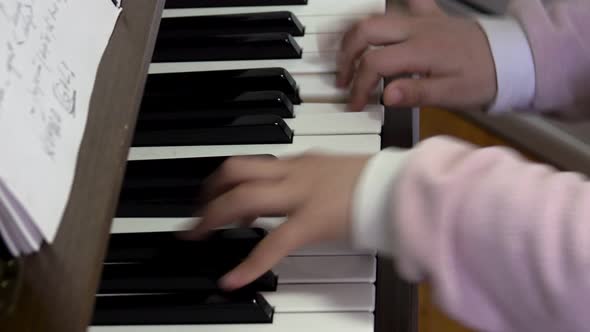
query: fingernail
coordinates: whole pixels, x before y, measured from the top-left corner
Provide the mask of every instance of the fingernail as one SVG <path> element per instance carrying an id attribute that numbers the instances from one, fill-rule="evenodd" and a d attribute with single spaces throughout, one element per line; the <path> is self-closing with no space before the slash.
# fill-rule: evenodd
<path id="1" fill-rule="evenodd" d="M 397 88 L 395 88 L 389 92 L 388 97 L 389 98 L 387 98 L 391 104 L 396 104 L 400 103 L 403 99 L 403 95 L 401 90 Z"/>

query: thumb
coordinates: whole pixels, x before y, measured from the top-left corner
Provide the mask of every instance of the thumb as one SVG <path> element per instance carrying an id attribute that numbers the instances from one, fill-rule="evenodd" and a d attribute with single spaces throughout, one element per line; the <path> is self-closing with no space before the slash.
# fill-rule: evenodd
<path id="1" fill-rule="evenodd" d="M 441 106 L 442 102 L 447 99 L 452 88 L 450 79 L 434 79 L 430 78 L 420 79 L 405 78 L 396 80 L 387 85 L 383 93 L 383 101 L 385 105 L 390 106 L 406 107 L 429 106 Z"/>
<path id="2" fill-rule="evenodd" d="M 435 14 L 443 14 L 442 10 L 437 3 L 436 0 L 408 0 L 408 7 L 412 13 L 425 15 L 430 14 L 430 15 Z"/>

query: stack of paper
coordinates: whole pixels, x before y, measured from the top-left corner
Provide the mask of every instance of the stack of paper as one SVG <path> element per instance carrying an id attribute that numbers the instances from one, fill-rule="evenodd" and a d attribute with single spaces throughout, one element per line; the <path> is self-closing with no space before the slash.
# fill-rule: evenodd
<path id="1" fill-rule="evenodd" d="M 79 148 L 86 124 L 89 103 L 99 63 L 114 28 L 120 9 L 112 0 L 75 1 L 59 0 L 0 0 L 0 234 L 6 246 L 16 256 L 33 252 L 39 249 L 43 241 L 52 242 L 59 226 L 71 190 Z"/>

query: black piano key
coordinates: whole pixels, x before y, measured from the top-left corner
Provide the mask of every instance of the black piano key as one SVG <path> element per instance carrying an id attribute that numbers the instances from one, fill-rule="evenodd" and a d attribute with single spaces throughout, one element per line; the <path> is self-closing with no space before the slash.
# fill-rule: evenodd
<path id="1" fill-rule="evenodd" d="M 205 16 L 181 17 L 168 17 L 161 20 L 159 31 L 157 36 L 158 40 L 169 38 L 204 36 L 227 34 L 238 34 L 269 33 L 280 32 L 287 33 L 293 36 L 304 36 L 304 27 L 294 14 L 290 12 L 284 11 L 282 12 L 252 13 L 244 14 L 217 15 Z"/>
<path id="2" fill-rule="evenodd" d="M 248 115 L 235 118 L 228 118 L 201 120 L 176 119 L 149 121 L 138 121 L 132 145 L 137 147 L 144 146 L 171 146 L 194 145 L 219 145 L 242 144 L 292 144 L 293 132 L 281 117 L 274 115 Z"/>
<path id="3" fill-rule="evenodd" d="M 146 190 L 142 192 L 138 190 L 130 190 L 125 192 L 125 198 L 122 193 L 117 210 L 116 216 L 120 218 L 133 217 L 159 217 L 182 218 L 188 218 L 199 214 L 199 210 L 203 203 L 198 198 L 198 192 L 191 187 L 185 188 L 169 189 L 165 190 L 161 189 L 156 189 Z"/>
<path id="4" fill-rule="evenodd" d="M 225 158 L 221 157 L 197 158 L 129 161 L 124 179 L 116 213 L 116 217 L 180 217 L 185 218 L 198 215 L 206 197 L 201 197 L 202 183 L 217 165 L 221 165 Z M 264 157 L 276 158 L 271 155 Z"/>
<path id="5" fill-rule="evenodd" d="M 301 102 L 297 85 L 294 79 L 288 71 L 282 68 L 262 68 L 258 69 L 232 70 L 215 71 L 170 73 L 150 74 L 147 79 L 144 91 L 144 103 L 150 103 L 150 98 L 161 97 L 187 97 L 199 100 L 203 98 L 211 99 L 216 98 L 225 100 L 229 96 L 236 96 L 246 92 L 269 91 L 279 91 L 285 94 L 293 104 L 300 104 Z"/>
<path id="6" fill-rule="evenodd" d="M 202 181 L 211 174 L 230 157 L 225 156 L 219 157 L 203 157 L 147 160 L 132 160 L 127 162 L 125 174 L 122 186 L 123 190 L 137 188 L 164 187 L 174 187 L 186 185 L 193 186 L 198 189 Z M 270 155 L 259 155 L 256 157 L 271 158 L 277 158 Z"/>
<path id="7" fill-rule="evenodd" d="M 260 294 L 254 294 L 247 292 L 239 293 L 209 293 L 161 294 L 109 296 L 97 296 L 91 325 L 159 325 L 170 324 L 174 325 L 187 324 L 272 323 L 274 310 Z"/>
<path id="8" fill-rule="evenodd" d="M 263 33 L 261 34 L 226 35 L 200 36 L 193 36 L 187 37 L 179 36 L 175 37 L 171 36 L 157 41 L 153 55 L 152 62 L 158 62 L 214 61 L 233 60 L 252 60 L 275 59 L 299 59 L 302 55 L 302 49 L 291 35 L 286 33 Z"/>
<path id="9" fill-rule="evenodd" d="M 224 118 L 233 118 L 246 115 L 261 115 L 266 114 L 275 115 L 282 118 L 294 118 L 294 108 L 289 98 L 283 93 L 279 91 L 259 91 L 240 93 L 229 95 L 229 90 L 225 96 L 220 96 L 213 93 L 209 96 L 195 95 L 159 96 L 144 96 L 138 118 L 138 122 L 152 120 L 160 121 L 173 120 L 202 120 Z"/>
<path id="10" fill-rule="evenodd" d="M 229 260 L 227 264 L 232 265 L 245 258 L 262 239 L 266 236 L 267 232 L 260 228 L 233 228 L 212 231 L 206 238 L 196 241 L 187 241 L 181 239 L 173 232 L 131 233 L 111 234 L 105 259 L 105 263 L 146 263 L 161 264 L 168 263 L 173 264 L 190 261 L 199 262 L 204 265 L 219 264 Z"/>
<path id="11" fill-rule="evenodd" d="M 228 263 L 232 261 L 226 261 L 221 264 L 217 262 L 203 262 L 194 258 L 174 264 L 165 263 L 161 264 L 152 263 L 110 264 L 104 264 L 98 294 L 123 294 L 156 293 L 201 292 L 219 290 L 218 282 L 220 278 L 241 262 L 239 260 L 232 265 Z M 276 291 L 278 277 L 269 271 L 243 288 L 254 292 L 263 291 Z"/>
<path id="12" fill-rule="evenodd" d="M 215 7 L 225 7 L 248 6 L 293 5 L 306 5 L 309 0 L 275 0 L 271 1 L 265 0 L 167 0 L 165 4 L 165 8 L 192 8 Z"/>

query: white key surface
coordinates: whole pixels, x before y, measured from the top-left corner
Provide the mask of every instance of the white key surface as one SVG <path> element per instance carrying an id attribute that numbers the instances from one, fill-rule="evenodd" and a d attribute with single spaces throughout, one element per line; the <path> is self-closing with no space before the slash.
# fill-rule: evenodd
<path id="1" fill-rule="evenodd" d="M 374 332 L 374 316 L 372 313 L 360 312 L 341 312 L 337 313 L 279 313 L 274 315 L 273 323 L 269 324 L 234 324 L 188 325 L 165 325 L 131 326 L 93 326 L 88 329 L 89 332 Z"/>
<path id="2" fill-rule="evenodd" d="M 375 305 L 375 285 L 368 283 L 359 283 L 357 284 L 308 284 L 286 285 L 278 285 L 276 292 L 262 292 L 262 294 L 271 306 L 275 308 L 275 313 L 294 313 L 317 312 L 370 312 L 374 311 Z"/>
<path id="3" fill-rule="evenodd" d="M 311 16 L 301 15 L 303 16 L 296 16 L 305 27 L 305 34 L 332 33 L 345 33 L 357 23 L 369 15 L 346 15 L 348 16 L 341 15 L 337 16 L 333 15 L 317 16 Z"/>
<path id="4" fill-rule="evenodd" d="M 259 60 L 218 61 L 177 62 L 172 62 L 154 63 L 150 64 L 149 71 L 150 74 L 159 73 L 184 72 L 224 70 L 261 68 L 276 67 L 284 68 L 292 74 L 309 74 L 336 73 L 337 52 L 327 52 L 325 53 L 303 53 L 302 58 L 298 59 L 281 59 Z"/>
<path id="5" fill-rule="evenodd" d="M 189 8 L 187 9 L 165 9 L 162 17 L 194 16 L 219 15 L 230 14 L 281 11 L 291 11 L 295 16 L 338 15 L 361 15 L 385 13 L 386 7 L 386 0 L 310 0 L 307 5 L 248 6 L 238 7 Z"/>
<path id="6" fill-rule="evenodd" d="M 342 103 L 347 101 L 350 93 L 349 89 L 341 89 L 336 86 L 336 74 L 296 74 L 292 75 L 299 89 L 299 94 L 303 102 Z"/>
<path id="7" fill-rule="evenodd" d="M 115 218 L 112 223 L 111 228 L 111 234 L 130 233 L 167 232 L 172 232 L 188 230 L 198 224 L 200 218 L 192 219 L 194 218 Z M 292 252 L 290 256 L 316 256 L 339 255 L 353 255 L 366 254 L 373 255 L 374 251 L 356 249 L 347 243 L 343 242 L 327 242 L 319 244 L 309 245 Z M 285 218 L 260 218 L 251 226 L 262 228 L 271 231 L 282 224 Z M 236 227 L 236 225 L 229 225 L 224 228 Z"/>
<path id="8" fill-rule="evenodd" d="M 308 135 L 341 135 L 372 134 L 380 134 L 383 121 L 383 115 L 379 112 L 351 112 L 347 113 L 338 113 L 312 114 L 306 113 L 297 115 L 294 119 L 283 119 L 294 132 L 295 136 Z"/>
<path id="9" fill-rule="evenodd" d="M 319 283 L 371 283 L 375 282 L 376 276 L 376 260 L 375 256 L 369 255 L 360 255 L 356 256 L 289 256 L 282 259 L 272 270 L 278 277 L 279 283 L 284 284 Z"/>
<path id="10" fill-rule="evenodd" d="M 294 37 L 295 40 L 302 49 L 304 53 L 331 52 L 338 52 L 340 49 L 342 37 L 342 33 L 327 33 L 323 34 L 306 34 L 300 37 Z"/>
<path id="11" fill-rule="evenodd" d="M 293 76 L 299 88 L 299 92 L 300 96 L 304 102 L 325 103 L 346 103 L 349 99 L 350 93 L 349 89 L 338 88 L 335 83 L 336 81 L 336 74 L 297 74 Z M 380 97 L 383 86 L 380 84 L 369 99 L 369 104 L 380 104 Z"/>
<path id="12" fill-rule="evenodd" d="M 206 157 L 244 155 L 251 155 L 270 154 L 279 157 L 286 157 L 299 155 L 305 152 L 314 151 L 323 153 L 338 154 L 372 154 L 380 151 L 381 147 L 381 139 L 379 135 L 321 135 L 317 136 L 295 136 L 292 144 L 267 144 L 245 145 L 223 145 L 189 146 L 151 147 L 131 147 L 128 160 L 166 159 L 177 158 Z"/>
<path id="13" fill-rule="evenodd" d="M 295 112 L 296 116 L 307 115 L 316 115 L 328 113 L 346 113 L 350 112 L 348 109 L 346 104 L 338 103 L 303 103 L 300 105 L 295 105 Z M 362 112 L 375 112 L 383 114 L 385 109 L 383 105 L 375 104 L 368 104 Z"/>

